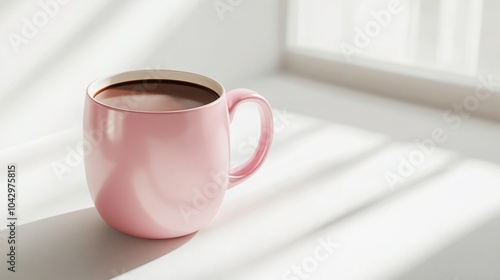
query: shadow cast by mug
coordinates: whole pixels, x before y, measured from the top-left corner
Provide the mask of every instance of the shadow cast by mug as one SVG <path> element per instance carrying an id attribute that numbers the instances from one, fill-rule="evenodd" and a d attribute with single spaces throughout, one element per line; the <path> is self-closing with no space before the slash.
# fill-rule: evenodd
<path id="1" fill-rule="evenodd" d="M 5 266 L 0 273 L 0 279 L 109 279 L 126 273 L 131 270 L 167 254 L 178 248 L 190 240 L 196 233 L 181 237 L 170 239 L 156 240 L 136 238 L 118 232 L 106 225 L 94 208 L 89 208 L 19 226 L 16 233 L 17 242 L 16 263 L 16 273 L 10 272 Z M 7 242 L 2 242 L 2 255 L 6 257 Z M 6 240 L 8 233 L 8 229 L 0 232 L 1 239 Z"/>

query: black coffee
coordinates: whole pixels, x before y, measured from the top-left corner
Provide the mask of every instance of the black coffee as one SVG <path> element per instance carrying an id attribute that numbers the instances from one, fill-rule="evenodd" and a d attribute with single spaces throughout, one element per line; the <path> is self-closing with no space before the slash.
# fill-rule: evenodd
<path id="1" fill-rule="evenodd" d="M 195 108 L 215 101 L 220 96 L 214 91 L 204 86 L 188 82 L 167 80 L 158 80 L 153 79 L 145 80 L 131 81 L 112 85 L 99 91 L 95 96 L 95 99 L 105 104 L 122 108 L 143 111 L 174 111 Z"/>

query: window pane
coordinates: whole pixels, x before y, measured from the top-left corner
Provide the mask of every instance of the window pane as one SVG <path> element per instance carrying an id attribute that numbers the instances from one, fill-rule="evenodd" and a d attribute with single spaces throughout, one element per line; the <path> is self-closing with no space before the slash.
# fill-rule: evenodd
<path id="1" fill-rule="evenodd" d="M 468 76 L 498 72 L 500 48 L 500 39 L 496 31 L 500 25 L 500 1 L 495 0 L 323 0 L 290 0 L 290 26 L 288 44 L 293 48 L 315 50 L 325 52 L 349 62 L 362 59 L 370 59 L 412 66 L 426 69 L 433 69 Z"/>

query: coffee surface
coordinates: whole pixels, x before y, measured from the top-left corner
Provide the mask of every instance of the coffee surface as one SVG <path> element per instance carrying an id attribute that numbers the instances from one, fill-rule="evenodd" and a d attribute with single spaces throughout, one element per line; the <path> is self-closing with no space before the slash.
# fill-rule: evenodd
<path id="1" fill-rule="evenodd" d="M 137 81 L 131 81 L 112 85 L 98 92 L 94 98 L 100 102 L 110 106 L 126 109 L 141 111 L 176 111 L 194 108 L 208 104 L 216 100 L 219 96 L 216 92 L 201 85 L 187 82 L 166 80 L 141 80 Z"/>

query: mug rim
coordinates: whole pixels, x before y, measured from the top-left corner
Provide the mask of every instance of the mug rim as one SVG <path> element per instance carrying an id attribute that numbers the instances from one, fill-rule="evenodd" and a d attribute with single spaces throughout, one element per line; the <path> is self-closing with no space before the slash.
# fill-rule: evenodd
<path id="1" fill-rule="evenodd" d="M 226 92 L 222 84 L 211 78 L 204 75 L 192 72 L 164 69 L 152 69 L 148 70 L 144 69 L 142 70 L 136 70 L 120 72 L 97 79 L 91 82 L 86 89 L 86 93 L 88 98 L 99 105 L 115 110 L 130 113 L 165 114 L 171 114 L 188 112 L 202 109 L 213 106 L 221 101 Z M 122 83 L 129 82 L 151 80 L 151 79 L 177 81 L 190 83 L 202 86 L 212 90 L 219 96 L 215 101 L 192 108 L 177 110 L 153 111 L 135 110 L 131 108 L 125 108 L 106 104 L 96 99 L 95 96 L 102 90 L 108 87 Z"/>

